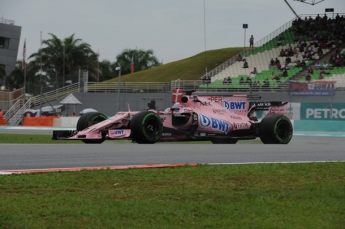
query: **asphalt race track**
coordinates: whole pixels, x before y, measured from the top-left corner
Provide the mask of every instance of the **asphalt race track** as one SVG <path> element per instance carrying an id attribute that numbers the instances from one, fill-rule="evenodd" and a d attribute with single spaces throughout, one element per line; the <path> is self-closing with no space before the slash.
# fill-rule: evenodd
<path id="1" fill-rule="evenodd" d="M 209 144 L 175 144 L 161 143 L 149 145 L 144 144 L 119 144 L 107 143 L 99 145 L 73 144 L 50 144 L 44 145 L 22 144 L 18 145 L 12 144 L 0 144 L 0 171 L 9 170 L 37 169 L 58 168 L 64 168 L 106 166 L 129 165 L 163 164 L 206 163 L 251 163 L 274 162 L 300 162 L 341 161 L 345 161 L 345 138 L 341 137 L 308 137 L 294 136 L 291 142 L 287 145 L 240 144 L 232 145 L 219 144 L 215 145 Z"/>

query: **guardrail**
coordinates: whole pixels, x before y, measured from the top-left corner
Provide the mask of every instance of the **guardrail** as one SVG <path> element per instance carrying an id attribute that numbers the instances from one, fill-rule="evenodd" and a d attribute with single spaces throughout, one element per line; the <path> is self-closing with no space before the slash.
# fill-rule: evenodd
<path id="1" fill-rule="evenodd" d="M 0 18 L 0 23 L 14 25 L 15 21 L 14 20 L 4 19 L 5 18 Z"/>
<path id="2" fill-rule="evenodd" d="M 87 85 L 87 89 L 86 91 L 91 93 L 98 92 L 112 93 L 117 92 L 120 90 L 120 93 L 148 93 L 152 92 L 156 93 L 169 91 L 170 89 L 170 83 L 168 82 L 120 82 L 119 88 L 117 82 L 105 82 L 103 83 L 88 83 Z"/>

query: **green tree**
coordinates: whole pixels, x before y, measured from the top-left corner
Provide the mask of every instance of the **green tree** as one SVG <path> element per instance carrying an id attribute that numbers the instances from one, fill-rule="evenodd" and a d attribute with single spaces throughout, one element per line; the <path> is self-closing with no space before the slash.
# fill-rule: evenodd
<path id="1" fill-rule="evenodd" d="M 116 63 L 112 63 L 108 60 L 104 60 L 99 63 L 100 78 L 99 81 L 103 81 L 106 80 L 113 78 L 117 76 L 117 74 L 115 70 L 116 66 Z"/>
<path id="2" fill-rule="evenodd" d="M 45 40 L 42 41 L 42 50 L 29 56 L 29 59 L 33 57 L 33 65 L 40 67 L 42 62 L 42 68 L 45 73 L 50 84 L 54 84 L 59 83 L 58 87 L 64 86 L 66 80 L 71 80 L 73 84 L 78 81 L 79 73 L 79 68 L 87 68 L 89 72 L 89 79 L 96 79 L 98 74 L 98 55 L 91 48 L 89 44 L 82 42 L 82 39 L 78 39 L 74 38 L 74 34 L 62 40 L 55 35 L 50 33 L 51 39 Z"/>
<path id="3" fill-rule="evenodd" d="M 130 67 L 132 58 L 133 58 L 134 66 L 134 72 L 136 72 L 155 67 L 161 65 L 161 64 L 158 60 L 154 55 L 154 51 L 150 49 L 149 50 L 135 49 L 124 49 L 118 56 L 117 54 L 115 65 L 117 66 L 121 65 L 121 71 L 122 75 L 130 73 Z"/>

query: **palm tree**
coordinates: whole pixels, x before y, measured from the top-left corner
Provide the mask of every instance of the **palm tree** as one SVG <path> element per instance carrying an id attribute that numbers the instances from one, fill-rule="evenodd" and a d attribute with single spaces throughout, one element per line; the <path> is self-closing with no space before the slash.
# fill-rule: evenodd
<path id="1" fill-rule="evenodd" d="M 22 69 L 22 61 L 18 60 L 15 65 L 15 69 L 11 72 L 7 78 L 6 83 L 7 81 L 7 86 L 11 89 L 16 88 L 20 88 L 24 86 L 24 72 Z"/>
<path id="2" fill-rule="evenodd" d="M 100 77 L 99 81 L 102 81 L 107 80 L 113 78 L 117 76 L 115 68 L 117 67 L 116 63 L 112 63 L 108 60 L 104 60 L 99 63 L 99 65 Z"/>
<path id="3" fill-rule="evenodd" d="M 155 67 L 161 65 L 158 60 L 154 55 L 154 51 L 150 49 L 145 51 L 146 50 L 138 49 L 125 49 L 116 57 L 117 61 L 115 62 L 116 66 L 121 66 L 121 72 L 122 74 L 126 74 L 130 73 L 130 67 L 132 58 L 133 58 L 134 66 L 134 72 L 135 72 Z"/>
<path id="4" fill-rule="evenodd" d="M 89 78 L 93 78 L 96 79 L 98 70 L 97 66 L 98 56 L 91 48 L 89 44 L 85 43 L 80 39 L 75 39 L 73 34 L 63 40 L 61 40 L 53 34 L 49 33 L 52 39 L 44 40 L 42 41 L 42 45 L 45 46 L 42 50 L 32 54 L 29 58 L 34 58 L 33 63 L 36 67 L 40 67 L 42 61 L 42 67 L 47 77 L 51 84 L 56 84 L 55 79 L 58 78 L 58 82 L 59 86 L 64 85 L 64 81 L 70 80 L 77 83 L 79 74 L 79 68 L 87 68 L 89 72 Z"/>

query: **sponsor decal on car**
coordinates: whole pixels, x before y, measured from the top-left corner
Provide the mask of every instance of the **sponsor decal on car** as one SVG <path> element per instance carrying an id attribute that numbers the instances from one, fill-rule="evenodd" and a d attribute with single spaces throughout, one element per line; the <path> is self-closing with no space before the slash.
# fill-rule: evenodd
<path id="1" fill-rule="evenodd" d="M 238 120 L 242 120 L 243 119 L 239 116 L 230 115 L 230 118 Z"/>
<path id="2" fill-rule="evenodd" d="M 212 109 L 213 113 L 222 115 L 226 114 L 226 111 L 222 109 Z"/>
<path id="3" fill-rule="evenodd" d="M 273 114 L 281 114 L 285 113 L 286 109 L 285 107 L 271 107 L 270 106 L 269 111 L 268 113 Z"/>
<path id="4" fill-rule="evenodd" d="M 114 133 L 116 135 L 123 135 L 124 134 L 124 130 L 115 130 Z"/>
<path id="5" fill-rule="evenodd" d="M 211 102 L 222 102 L 222 97 L 218 96 L 214 96 L 216 97 L 210 97 L 206 99 L 211 100 Z"/>
<path id="6" fill-rule="evenodd" d="M 200 102 L 200 106 L 212 106 L 211 102 Z"/>
<path id="7" fill-rule="evenodd" d="M 225 133 L 228 133 L 232 128 L 231 124 L 223 120 L 217 118 L 209 117 L 205 115 L 199 114 L 199 122 L 201 126 L 207 128 L 211 127 L 213 129 L 218 130 Z"/>
<path id="8" fill-rule="evenodd" d="M 223 101 L 223 107 L 228 110 L 245 110 L 246 102 L 233 102 Z"/>
<path id="9" fill-rule="evenodd" d="M 244 123 L 233 123 L 234 127 L 235 130 L 242 129 L 249 129 L 249 124 L 247 123 L 242 122 Z"/>

